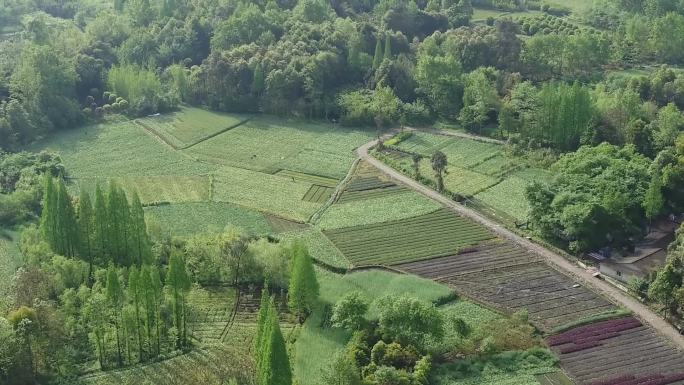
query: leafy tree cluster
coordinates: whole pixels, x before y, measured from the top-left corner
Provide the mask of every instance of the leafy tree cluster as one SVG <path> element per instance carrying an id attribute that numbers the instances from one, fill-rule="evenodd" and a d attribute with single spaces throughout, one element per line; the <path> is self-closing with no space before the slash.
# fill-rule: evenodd
<path id="1" fill-rule="evenodd" d="M 331 383 L 344 385 L 361 384 L 379 384 L 394 383 L 412 385 L 427 384 L 433 369 L 433 361 L 438 360 L 447 360 L 451 357 L 488 357 L 509 350 L 525 351 L 539 346 L 539 340 L 524 313 L 518 313 L 508 318 L 497 319 L 485 325 L 471 325 L 454 314 L 446 316 L 432 304 L 428 304 L 407 296 L 387 296 L 376 299 L 379 315 L 378 319 L 367 319 L 369 304 L 361 292 L 351 292 L 339 299 L 334 306 L 331 318 L 332 326 L 350 331 L 353 335 L 345 350 L 331 360 L 330 369 L 323 378 Z"/>
<path id="2" fill-rule="evenodd" d="M 534 228 L 550 239 L 565 243 L 571 250 L 581 252 L 609 245 L 618 248 L 629 248 L 636 239 L 640 239 L 645 229 L 646 218 L 642 204 L 645 198 L 649 183 L 649 161 L 631 146 L 621 148 L 605 143 L 595 147 L 581 147 L 577 152 L 565 155 L 553 166 L 555 176 L 549 184 L 535 183 L 527 188 L 527 197 L 531 207 L 530 220 Z"/>

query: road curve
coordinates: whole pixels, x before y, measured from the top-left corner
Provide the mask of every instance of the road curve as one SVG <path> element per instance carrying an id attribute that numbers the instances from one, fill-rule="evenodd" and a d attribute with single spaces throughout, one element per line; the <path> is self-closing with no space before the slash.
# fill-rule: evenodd
<path id="1" fill-rule="evenodd" d="M 483 225 L 501 237 L 512 241 L 543 258 L 555 268 L 575 278 L 584 285 L 611 299 L 617 304 L 630 310 L 644 323 L 649 325 L 674 344 L 679 350 L 684 350 L 684 337 L 670 324 L 642 303 L 607 282 L 592 277 L 591 273 L 560 255 L 509 230 L 475 211 L 445 197 L 436 191 L 404 175 L 370 155 L 369 150 L 376 145 L 376 140 L 363 145 L 356 150 L 361 159 L 371 164 L 379 170 L 410 188 L 440 203 L 461 215 L 469 218 Z"/>

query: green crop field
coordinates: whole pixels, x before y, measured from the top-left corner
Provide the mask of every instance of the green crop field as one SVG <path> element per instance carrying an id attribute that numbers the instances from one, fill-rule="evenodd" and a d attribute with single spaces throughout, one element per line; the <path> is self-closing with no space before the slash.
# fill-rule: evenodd
<path id="1" fill-rule="evenodd" d="M 80 189 L 87 191 L 93 197 L 98 183 L 106 193 L 108 181 L 113 181 L 125 190 L 130 197 L 133 191 L 137 191 L 143 204 L 158 202 L 200 202 L 207 201 L 210 196 L 210 178 L 206 176 L 150 176 L 146 177 L 104 178 L 90 178 L 74 179 L 73 184 L 72 193 L 77 194 Z"/>
<path id="2" fill-rule="evenodd" d="M 475 198 L 496 210 L 502 211 L 520 221 L 526 220 L 530 209 L 528 202 L 525 196 L 525 192 L 529 182 L 521 178 L 512 176 L 506 179 L 500 183 L 476 195 Z"/>
<path id="3" fill-rule="evenodd" d="M 480 192 L 497 183 L 498 179 L 490 176 L 452 165 L 450 160 L 447 169 L 447 173 L 444 177 L 444 184 L 447 190 L 466 196 L 471 196 Z M 423 160 L 420 165 L 421 175 L 425 176 L 436 182 L 434 173 L 428 160 Z"/>
<path id="4" fill-rule="evenodd" d="M 395 193 L 389 195 L 356 200 L 335 204 L 329 207 L 322 216 L 318 225 L 324 229 L 331 229 L 371 224 L 405 219 L 434 212 L 441 207 L 438 203 L 418 193 L 408 190 L 403 192 Z"/>
<path id="5" fill-rule="evenodd" d="M 260 235 L 269 233 L 273 230 L 269 222 L 262 213 L 233 204 L 224 202 L 202 202 L 198 203 L 182 203 L 148 207 L 144 209 L 149 223 L 154 223 L 160 226 L 163 232 L 170 235 L 188 236 L 206 231 L 222 231 L 229 226 L 237 227 L 250 234 Z"/>
<path id="6" fill-rule="evenodd" d="M 321 124 L 297 122 L 289 122 L 261 116 L 225 133 L 192 147 L 184 152 L 202 160 L 218 164 L 244 168 L 262 172 L 272 173 L 282 170 L 287 170 L 336 179 L 344 177 L 355 158 L 354 149 L 372 139 L 372 134 L 368 132 L 337 127 L 327 124 Z"/>
<path id="7" fill-rule="evenodd" d="M 145 128 L 151 130 L 168 142 L 172 143 L 178 147 L 183 147 L 191 145 L 205 138 L 221 131 L 235 126 L 249 118 L 245 116 L 231 115 L 223 113 L 210 111 L 204 109 L 188 107 L 181 107 L 179 111 L 175 113 L 139 119 L 135 121 Z"/>
<path id="8" fill-rule="evenodd" d="M 407 219 L 370 225 L 349 227 L 323 232 L 355 266 L 382 265 L 392 265 L 456 254 L 463 249 L 494 238 L 493 234 L 483 227 L 469 220 L 458 216 L 449 210 L 442 209 L 432 213 Z"/>

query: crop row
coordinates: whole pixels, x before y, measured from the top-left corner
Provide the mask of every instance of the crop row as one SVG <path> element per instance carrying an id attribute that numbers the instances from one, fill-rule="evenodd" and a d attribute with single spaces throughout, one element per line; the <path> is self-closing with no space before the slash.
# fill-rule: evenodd
<path id="1" fill-rule="evenodd" d="M 353 179 L 345 189 L 347 191 L 361 191 L 375 189 L 379 189 L 389 187 L 397 185 L 390 181 L 384 180 L 376 176 L 372 176 L 370 177 L 358 177 Z"/>
<path id="2" fill-rule="evenodd" d="M 591 325 L 577 327 L 558 336 L 571 335 L 577 337 L 587 333 L 593 334 L 596 329 L 606 330 L 598 344 L 588 339 L 578 345 L 568 343 L 556 345 L 564 339 L 554 336 L 547 340 L 559 357 L 562 365 L 567 372 L 580 384 L 623 384 L 622 380 L 629 379 L 624 382 L 637 380 L 632 384 L 659 384 L 670 376 L 680 374 L 684 365 L 684 357 L 652 329 L 642 326 L 625 329 L 629 326 L 634 326 L 638 321 L 628 318 L 624 318 L 616 320 L 599 322 Z M 663 375 L 665 379 L 653 377 L 640 382 L 646 376 Z M 674 383 L 680 383 L 678 379 L 663 384 Z M 626 329 L 619 332 L 613 330 Z M 581 350 L 582 345 L 587 348 Z"/>
<path id="3" fill-rule="evenodd" d="M 641 326 L 641 324 L 637 319 L 630 317 L 604 321 L 574 329 L 564 333 L 550 337 L 548 341 L 551 346 L 555 346 L 569 343 L 580 344 L 589 341 L 593 341 L 605 339 L 605 335 L 609 335 L 615 333 L 627 330 Z"/>
<path id="4" fill-rule="evenodd" d="M 312 185 L 310 189 L 307 192 L 302 199 L 305 201 L 315 203 L 325 203 L 329 199 L 332 194 L 334 190 L 333 188 L 324 186 L 316 185 Z"/>
<path id="5" fill-rule="evenodd" d="M 355 191 L 346 191 L 342 193 L 336 203 L 345 203 L 353 201 L 378 198 L 383 197 L 406 191 L 406 189 L 402 187 L 397 185 L 387 187 L 383 188 L 378 188 L 369 190 Z"/>
<path id="6" fill-rule="evenodd" d="M 684 373 L 678 373 L 667 375 L 657 374 L 638 377 L 634 375 L 625 375 L 607 380 L 594 382 L 588 385 L 665 385 L 672 384 L 679 381 L 684 381 Z"/>
<path id="7" fill-rule="evenodd" d="M 441 282 L 461 292 L 503 311 L 527 310 L 532 321 L 543 329 L 550 330 L 556 326 L 613 308 L 612 304 L 589 290 L 576 284 L 568 277 L 554 270 L 534 255 L 511 243 L 499 242 L 481 246 L 463 253 L 442 258 L 399 265 L 399 269 Z"/>
<path id="8" fill-rule="evenodd" d="M 443 209 L 433 213 L 413 218 L 377 224 L 325 231 L 325 234 L 351 262 L 357 265 L 368 265 L 381 264 L 390 265 L 454 254 L 467 247 L 476 245 L 486 240 L 493 238 L 492 234 L 482 227 L 447 210 Z"/>

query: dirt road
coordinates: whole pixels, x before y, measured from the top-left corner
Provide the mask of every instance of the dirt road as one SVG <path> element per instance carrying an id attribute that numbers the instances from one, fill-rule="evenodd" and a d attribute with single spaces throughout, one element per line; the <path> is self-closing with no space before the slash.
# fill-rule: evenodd
<path id="1" fill-rule="evenodd" d="M 475 211 L 449 199 L 437 192 L 402 174 L 371 156 L 368 151 L 377 143 L 373 141 L 358 148 L 357 152 L 360 158 L 371 164 L 389 176 L 410 188 L 442 204 L 463 216 L 471 219 L 481 224 L 505 239 L 509 239 L 532 252 L 544 258 L 550 265 L 571 276 L 584 285 L 611 299 L 617 304 L 631 310 L 643 323 L 648 324 L 669 340 L 673 342 L 677 348 L 684 350 L 684 337 L 672 326 L 646 306 L 619 289 L 602 280 L 592 277 L 590 273 L 568 259 L 509 230 Z"/>

